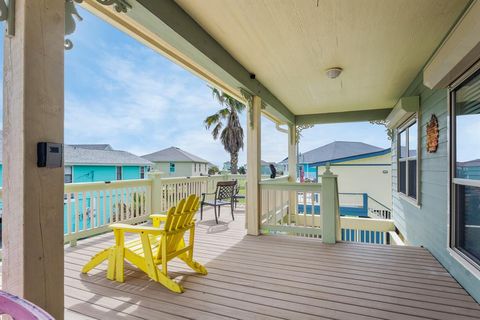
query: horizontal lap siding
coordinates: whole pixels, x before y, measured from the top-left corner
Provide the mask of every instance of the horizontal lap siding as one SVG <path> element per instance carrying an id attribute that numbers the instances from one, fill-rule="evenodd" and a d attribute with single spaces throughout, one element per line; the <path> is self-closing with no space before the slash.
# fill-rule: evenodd
<path id="1" fill-rule="evenodd" d="M 418 208 L 399 196 L 397 192 L 397 151 L 396 139 L 394 139 L 392 147 L 392 168 L 393 206 L 395 224 L 411 245 L 422 246 L 428 249 L 467 290 L 476 300 L 480 302 L 480 280 L 474 276 L 447 252 L 448 244 L 448 137 L 448 102 L 446 89 L 436 90 L 431 90 L 422 85 L 422 78 L 420 74 L 412 83 L 404 95 L 411 96 L 419 95 L 421 108 L 419 119 L 419 123 L 421 131 L 420 190 L 420 207 Z M 437 116 L 439 124 L 439 145 L 436 153 L 426 153 L 426 127 L 433 113 Z"/>

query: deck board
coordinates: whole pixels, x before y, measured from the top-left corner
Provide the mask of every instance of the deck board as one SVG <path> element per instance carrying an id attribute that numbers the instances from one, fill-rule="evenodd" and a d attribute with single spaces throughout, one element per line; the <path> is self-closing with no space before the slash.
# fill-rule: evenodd
<path id="1" fill-rule="evenodd" d="M 232 222 L 229 215 L 223 214 L 221 225 L 214 225 L 211 209 L 204 213 L 204 220 L 197 225 L 195 258 L 207 267 L 209 274 L 205 276 L 195 274 L 180 262 L 172 261 L 169 270 L 184 285 L 186 292 L 182 294 L 172 293 L 159 284 L 149 280 L 147 276 L 127 263 L 125 270 L 125 283 L 111 282 L 105 278 L 106 267 L 105 263 L 92 270 L 88 275 L 80 275 L 80 270 L 92 255 L 114 242 L 111 233 L 79 241 L 76 248 L 67 247 L 65 254 L 65 295 L 66 319 L 302 319 L 392 319 L 407 320 L 432 319 L 447 320 L 480 319 L 480 307 L 448 273 L 427 250 L 422 248 L 342 243 L 334 245 L 325 245 L 318 240 L 294 237 L 266 236 L 253 237 L 245 235 L 244 211 L 240 208 L 236 212 L 236 220 Z"/>

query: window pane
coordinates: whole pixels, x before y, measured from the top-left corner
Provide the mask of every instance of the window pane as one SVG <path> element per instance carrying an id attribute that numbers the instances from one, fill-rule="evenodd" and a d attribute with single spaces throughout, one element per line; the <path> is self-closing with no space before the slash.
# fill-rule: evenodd
<path id="1" fill-rule="evenodd" d="M 399 169 L 398 167 L 399 173 L 398 177 L 399 181 L 399 192 L 406 194 L 406 163 L 405 161 L 401 161 L 400 163 L 399 161 Z"/>
<path id="2" fill-rule="evenodd" d="M 456 185 L 455 199 L 456 207 L 456 219 L 457 226 L 456 230 L 457 242 L 457 247 L 473 259 L 480 263 L 480 188 L 470 186 Z"/>
<path id="3" fill-rule="evenodd" d="M 406 135 L 406 130 L 405 130 L 401 132 L 399 136 L 400 142 L 400 158 L 404 158 L 407 156 Z"/>
<path id="4" fill-rule="evenodd" d="M 122 167 L 116 167 L 116 174 L 117 180 L 122 180 Z"/>
<path id="5" fill-rule="evenodd" d="M 415 123 L 411 125 L 408 129 L 409 140 L 408 143 L 408 157 L 416 157 L 417 155 L 418 135 L 418 129 L 416 121 Z"/>
<path id="6" fill-rule="evenodd" d="M 480 125 L 480 74 L 478 74 L 468 81 L 455 91 L 455 103 L 456 127 L 456 156 L 457 166 L 456 174 L 458 178 L 480 180 L 480 139 L 478 138 Z"/>
<path id="7" fill-rule="evenodd" d="M 417 197 L 417 161 L 416 159 L 414 160 L 409 160 L 408 163 L 408 196 L 413 198 L 416 199 Z"/>

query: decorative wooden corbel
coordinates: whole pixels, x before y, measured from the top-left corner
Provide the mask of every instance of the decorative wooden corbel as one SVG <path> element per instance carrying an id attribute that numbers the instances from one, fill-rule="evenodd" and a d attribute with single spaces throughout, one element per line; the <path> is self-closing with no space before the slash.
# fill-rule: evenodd
<path id="1" fill-rule="evenodd" d="M 11 36 L 10 37 L 14 36 L 15 32 L 15 0 L 0 0 L 0 21 L 6 21 L 6 26 L 7 36 Z"/>

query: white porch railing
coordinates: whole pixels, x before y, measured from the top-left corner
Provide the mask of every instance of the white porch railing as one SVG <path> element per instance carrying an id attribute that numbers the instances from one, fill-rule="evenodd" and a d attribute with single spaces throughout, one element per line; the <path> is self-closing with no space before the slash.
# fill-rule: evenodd
<path id="1" fill-rule="evenodd" d="M 330 178 L 329 185 L 314 183 L 294 183 L 274 181 L 264 181 L 260 182 L 261 203 L 260 207 L 261 215 L 260 223 L 262 232 L 266 234 L 282 234 L 318 238 L 323 238 L 326 231 L 331 239 L 334 234 L 337 241 L 342 241 L 381 244 L 402 244 L 395 232 L 394 220 L 388 219 L 380 219 L 349 217 L 340 217 L 339 195 L 335 176 L 328 175 L 321 179 Z M 357 199 L 352 194 L 343 194 L 343 202 L 349 204 L 356 204 Z M 327 220 L 327 228 L 323 225 Z"/>
<path id="2" fill-rule="evenodd" d="M 319 210 L 320 206 L 320 200 L 321 184 L 292 183 L 279 181 L 262 181 L 260 184 L 261 200 L 261 204 L 260 208 L 261 212 L 261 229 L 263 233 L 280 233 L 311 237 L 321 237 L 321 223 L 319 215 L 315 216 L 315 212 Z"/>
<path id="3" fill-rule="evenodd" d="M 64 241 L 74 246 L 77 240 L 109 231 L 108 225 L 114 222 L 139 223 L 146 221 L 152 212 L 153 194 L 152 179 L 107 182 L 81 183 L 66 184 L 64 196 Z M 322 237 L 324 231 L 321 210 L 325 204 L 321 203 L 323 186 L 315 183 L 290 183 L 287 176 L 274 179 L 268 179 L 260 181 L 261 202 L 260 209 L 262 233 L 279 233 L 318 238 Z M 159 178 L 159 189 L 155 194 L 160 211 L 165 211 L 190 193 L 200 195 L 204 192 L 213 192 L 218 181 L 237 179 L 242 191 L 245 186 L 245 175 L 219 175 L 208 177 Z M 341 228 L 338 232 L 337 240 L 387 244 L 402 244 L 397 236 L 391 241 L 395 228 L 392 220 L 371 219 L 340 217 L 338 224 Z M 326 198 L 334 209 L 338 204 L 338 190 Z M 3 191 L 0 187 L 0 199 Z"/>
<path id="4" fill-rule="evenodd" d="M 151 211 L 151 180 L 146 179 L 144 180 L 132 180 L 109 182 L 79 183 L 65 184 L 64 203 L 64 240 L 72 245 L 79 239 L 102 233 L 108 231 L 108 225 L 115 222 L 136 223 L 146 221 Z"/>

